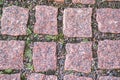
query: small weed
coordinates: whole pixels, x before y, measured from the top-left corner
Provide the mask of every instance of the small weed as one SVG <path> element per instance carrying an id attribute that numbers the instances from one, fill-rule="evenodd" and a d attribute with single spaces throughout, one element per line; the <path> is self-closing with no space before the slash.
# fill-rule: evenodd
<path id="1" fill-rule="evenodd" d="M 8 69 L 4 70 L 4 73 L 10 74 L 14 71 L 11 69 Z"/>
<path id="2" fill-rule="evenodd" d="M 0 74 L 3 74 L 2 70 L 1 72 L 0 70 Z"/>
<path id="3" fill-rule="evenodd" d="M 32 60 L 32 50 L 28 48 L 29 49 L 26 49 L 25 53 L 25 57 L 29 58 L 29 62 L 33 61 Z"/>
<path id="4" fill-rule="evenodd" d="M 28 36 L 26 43 L 27 47 L 28 46 L 31 44 L 31 40 Z"/>
<path id="5" fill-rule="evenodd" d="M 37 38 L 38 36 L 38 34 L 34 34 L 34 38 Z"/>
<path id="6" fill-rule="evenodd" d="M 64 71 L 68 74 L 71 74 L 75 72 L 72 70 L 68 70 L 70 71 Z"/>
<path id="7" fill-rule="evenodd" d="M 83 42 L 88 42 L 88 39 L 83 39 Z"/>
<path id="8" fill-rule="evenodd" d="M 26 74 L 21 74 L 21 80 L 26 80 L 25 75 Z"/>
<path id="9" fill-rule="evenodd" d="M 98 48 L 98 45 L 93 45 L 93 48 L 96 49 Z"/>
<path id="10" fill-rule="evenodd" d="M 47 35 L 46 34 L 45 38 L 47 41 L 51 41 L 51 40 L 59 42 L 63 44 L 64 44 L 64 36 L 61 32 L 61 34 L 55 36 Z"/>
<path id="11" fill-rule="evenodd" d="M 3 5 L 4 0 L 0 0 L 0 5 Z"/>
<path id="12" fill-rule="evenodd" d="M 55 36 L 54 36 L 49 35 L 45 36 L 45 39 L 48 41 L 53 40 L 57 40 L 57 37 Z"/>
<path id="13" fill-rule="evenodd" d="M 15 1 L 15 5 L 18 6 L 19 4 L 19 2 L 17 1 Z"/>
<path id="14" fill-rule="evenodd" d="M 32 72 L 34 69 L 34 68 L 32 64 L 28 63 L 26 65 L 27 69 L 31 70 Z"/>
<path id="15" fill-rule="evenodd" d="M 28 36 L 26 43 L 25 55 L 24 53 L 25 58 L 28 58 L 28 62 L 32 62 L 32 51 L 30 47 L 31 41 L 31 40 Z M 32 70 L 33 70 L 33 66 L 29 63 L 26 64 L 27 69 Z"/>
<path id="16" fill-rule="evenodd" d="M 27 35 L 31 35 L 32 33 L 32 32 L 29 27 L 27 30 Z"/>

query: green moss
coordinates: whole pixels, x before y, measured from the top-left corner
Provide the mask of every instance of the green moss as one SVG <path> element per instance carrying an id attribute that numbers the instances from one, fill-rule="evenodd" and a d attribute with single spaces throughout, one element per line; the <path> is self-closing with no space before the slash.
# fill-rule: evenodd
<path id="1" fill-rule="evenodd" d="M 8 69 L 4 70 L 4 73 L 10 74 L 14 71 L 11 69 Z"/>
<path id="2" fill-rule="evenodd" d="M 26 44 L 28 47 L 30 45 L 32 41 L 31 41 L 30 37 L 27 37 Z"/>
<path id="3" fill-rule="evenodd" d="M 88 42 L 88 39 L 83 39 L 83 42 Z"/>
<path id="4" fill-rule="evenodd" d="M 1 72 L 0 70 L 0 74 L 3 74 L 2 70 Z"/>
<path id="5" fill-rule="evenodd" d="M 37 38 L 38 36 L 38 34 L 34 34 L 34 38 Z"/>
<path id="6" fill-rule="evenodd" d="M 32 60 L 32 50 L 28 48 L 29 49 L 26 49 L 25 53 L 25 57 L 29 58 L 29 62 L 33 61 Z"/>
<path id="7" fill-rule="evenodd" d="M 32 32 L 29 27 L 27 30 L 27 35 L 31 35 L 32 33 Z"/>
<path id="8" fill-rule="evenodd" d="M 4 0 L 0 0 L 0 5 L 3 5 Z"/>
<path id="9" fill-rule="evenodd" d="M 45 38 L 47 41 L 54 40 L 56 40 L 57 37 L 56 36 L 46 35 Z"/>
<path id="10" fill-rule="evenodd" d="M 26 80 L 25 75 L 26 74 L 21 74 L 21 80 Z"/>
<path id="11" fill-rule="evenodd" d="M 72 70 L 68 70 L 70 71 L 64 71 L 68 74 L 71 74 L 75 72 Z"/>
<path id="12" fill-rule="evenodd" d="M 51 40 L 59 42 L 63 44 L 64 44 L 64 35 L 61 33 L 55 36 L 47 35 L 46 34 L 45 38 L 47 41 L 51 41 Z"/>
<path id="13" fill-rule="evenodd" d="M 94 47 L 93 48 L 97 50 L 98 46 L 97 44 L 92 46 Z"/>
<path id="14" fill-rule="evenodd" d="M 15 1 L 15 5 L 18 6 L 19 4 L 19 2 L 17 1 Z"/>
<path id="15" fill-rule="evenodd" d="M 34 69 L 34 68 L 32 64 L 28 63 L 26 65 L 27 69 L 31 70 L 32 72 Z"/>

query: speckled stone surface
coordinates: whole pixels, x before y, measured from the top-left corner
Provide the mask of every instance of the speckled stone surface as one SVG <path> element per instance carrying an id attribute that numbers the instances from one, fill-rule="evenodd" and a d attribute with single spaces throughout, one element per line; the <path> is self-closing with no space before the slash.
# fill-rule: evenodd
<path id="1" fill-rule="evenodd" d="M 102 76 L 98 79 L 101 80 L 120 80 L 120 77 L 107 76 Z"/>
<path id="2" fill-rule="evenodd" d="M 99 41 L 97 55 L 98 53 L 98 68 L 103 69 L 119 69 L 120 67 L 120 41 L 118 40 L 119 41 L 115 40 L 117 41 L 113 40 L 114 41 L 110 40 L 105 40 L 103 41 Z"/>
<path id="3" fill-rule="evenodd" d="M 73 75 L 65 75 L 64 78 L 64 80 L 94 80 L 92 78 L 84 77 L 80 77 Z"/>
<path id="4" fill-rule="evenodd" d="M 0 41 L 0 70 L 7 69 L 23 69 L 24 65 L 23 67 L 23 55 L 24 51 L 25 43 L 24 41 L 18 41 L 13 40 L 9 41 Z"/>
<path id="5" fill-rule="evenodd" d="M 75 43 L 73 44 L 69 43 L 66 45 L 66 49 L 67 53 L 65 63 L 65 70 L 72 70 L 80 72 L 88 73 L 91 72 L 91 68 L 92 56 L 92 46 L 91 48 L 92 44 L 91 42 L 86 43 L 82 42 L 84 43 Z"/>
<path id="6" fill-rule="evenodd" d="M 98 27 L 99 31 L 107 33 L 109 32 L 110 33 L 120 33 L 120 9 L 116 9 L 106 8 L 100 8 L 102 9 L 98 9 L 97 12 L 97 17 Z"/>
<path id="7" fill-rule="evenodd" d="M 36 73 L 32 73 L 32 74 L 28 76 L 27 80 L 57 80 L 57 76 L 51 75 L 47 75 Z"/>
<path id="8" fill-rule="evenodd" d="M 40 34 L 44 34 L 57 35 L 58 34 L 57 29 L 57 19 L 58 9 L 56 8 L 55 7 L 42 5 L 43 6 L 37 6 L 35 7 L 36 11 L 35 15 L 36 19 L 36 22 L 34 26 L 34 33 Z"/>
<path id="9" fill-rule="evenodd" d="M 64 3 L 64 0 L 54 0 L 57 2 Z"/>
<path id="10" fill-rule="evenodd" d="M 92 33 L 91 22 L 92 9 L 90 8 L 68 8 L 64 10 L 63 21 L 63 32 L 65 36 L 70 37 L 92 37 Z"/>
<path id="11" fill-rule="evenodd" d="M 95 4 L 95 0 L 72 0 L 73 3 L 77 3 L 88 4 Z"/>
<path id="12" fill-rule="evenodd" d="M 50 70 L 56 70 L 57 66 L 55 65 L 57 65 L 56 50 L 56 43 L 54 42 L 36 42 L 34 43 L 33 54 L 33 62 L 34 68 L 36 72 L 42 72 Z"/>
<path id="13" fill-rule="evenodd" d="M 9 6 L 11 7 L 7 7 L 3 8 L 3 12 L 1 20 L 1 33 L 4 35 L 12 35 L 13 36 L 26 35 L 27 26 L 28 18 L 28 14 L 29 10 L 28 9 L 16 6 Z"/>
<path id="14" fill-rule="evenodd" d="M 22 80 L 20 78 L 20 74 L 0 74 L 0 80 Z"/>

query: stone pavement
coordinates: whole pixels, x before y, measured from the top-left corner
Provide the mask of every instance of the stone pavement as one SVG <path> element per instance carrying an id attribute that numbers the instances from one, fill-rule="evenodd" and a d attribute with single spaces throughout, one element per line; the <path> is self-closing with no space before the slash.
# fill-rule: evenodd
<path id="1" fill-rule="evenodd" d="M 0 80 L 120 80 L 120 8 L 102 8 L 96 7 L 97 3 L 100 3 L 96 0 L 71 0 L 72 6 L 76 6 L 78 7 L 65 6 L 62 10 L 62 4 L 66 5 L 64 0 L 48 0 L 48 3 L 54 2 L 61 6 L 51 5 L 38 5 L 34 6 L 34 13 L 33 15 L 35 18 L 34 24 L 30 23 L 31 17 L 31 9 L 20 6 L 13 5 L 2 8 L 1 24 L 0 35 Z M 114 1 L 120 1 L 120 0 L 105 0 L 106 2 L 108 1 L 111 3 Z M 84 7 L 79 7 L 80 4 Z M 105 36 L 103 35 L 107 35 L 107 39 Z M 5 40 L 4 37 L 8 37 Z M 32 26 L 34 27 L 29 27 L 29 25 Z M 100 36 L 104 36 L 104 38 Z M 63 17 L 60 19 L 58 18 Z"/>

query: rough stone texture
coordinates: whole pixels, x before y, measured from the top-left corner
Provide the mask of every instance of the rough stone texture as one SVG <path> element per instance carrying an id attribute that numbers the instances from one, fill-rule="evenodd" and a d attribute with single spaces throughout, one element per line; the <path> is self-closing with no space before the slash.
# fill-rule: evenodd
<path id="1" fill-rule="evenodd" d="M 79 43 L 75 44 L 77 43 L 73 44 L 69 43 L 66 45 L 66 49 L 67 53 L 65 63 L 65 70 L 74 70 L 80 72 L 88 73 L 91 72 L 91 68 L 92 56 L 92 47 L 91 49 L 92 43 L 90 42 L 86 43 L 82 42 L 84 43 Z"/>
<path id="2" fill-rule="evenodd" d="M 102 76 L 98 79 L 101 80 L 120 80 L 120 77 L 107 76 Z"/>
<path id="3" fill-rule="evenodd" d="M 64 3 L 64 0 L 54 0 L 57 2 Z"/>
<path id="4" fill-rule="evenodd" d="M 91 21 L 92 9 L 90 8 L 80 8 L 82 9 L 74 8 L 68 8 L 64 10 L 63 25 L 63 32 L 65 36 L 70 37 L 92 37 Z"/>
<path id="5" fill-rule="evenodd" d="M 36 42 L 34 43 L 33 54 L 33 62 L 34 68 L 36 72 L 42 72 L 50 70 L 56 70 L 57 65 L 56 67 L 57 62 L 56 53 L 56 43 L 54 42 Z"/>
<path id="6" fill-rule="evenodd" d="M 20 78 L 20 74 L 8 74 L 10 75 L 6 74 L 0 74 L 0 80 L 22 80 Z"/>
<path id="7" fill-rule="evenodd" d="M 98 68 L 103 69 L 119 69 L 120 67 L 120 41 L 118 40 L 119 41 L 115 40 L 117 41 L 107 40 L 103 40 L 105 41 L 100 41 L 98 47 L 98 52 L 97 50 L 98 56 Z"/>
<path id="8" fill-rule="evenodd" d="M 1 20 L 1 33 L 4 35 L 12 35 L 13 36 L 26 35 L 27 25 L 28 18 L 28 14 L 29 10 L 28 9 L 16 6 L 11 6 L 9 7 L 3 8 L 3 12 Z"/>
<path id="9" fill-rule="evenodd" d="M 57 35 L 58 34 L 57 29 L 57 19 L 58 9 L 54 7 L 49 6 L 45 6 L 44 5 L 40 6 L 36 6 L 36 11 L 35 15 L 36 19 L 36 22 L 34 26 L 34 33 L 40 34 L 44 34 Z"/>
<path id="10" fill-rule="evenodd" d="M 0 70 L 7 69 L 23 69 L 23 55 L 24 51 L 25 43 L 24 41 L 18 41 L 13 40 L 9 41 L 0 41 Z"/>
<path id="11" fill-rule="evenodd" d="M 92 80 L 92 78 L 84 77 L 80 77 L 72 75 L 65 75 L 64 78 L 64 80 Z"/>
<path id="12" fill-rule="evenodd" d="M 72 0 L 73 3 L 77 3 L 88 4 L 95 4 L 95 0 Z"/>
<path id="13" fill-rule="evenodd" d="M 53 75 L 48 75 L 50 76 L 46 75 L 37 73 L 32 73 L 32 74 L 28 76 L 27 80 L 57 80 L 57 77 Z"/>
<path id="14" fill-rule="evenodd" d="M 98 27 L 99 31 L 104 32 L 116 33 L 120 33 L 120 9 L 114 9 L 108 8 L 104 8 L 102 9 L 98 9 L 97 12 L 97 17 Z"/>

